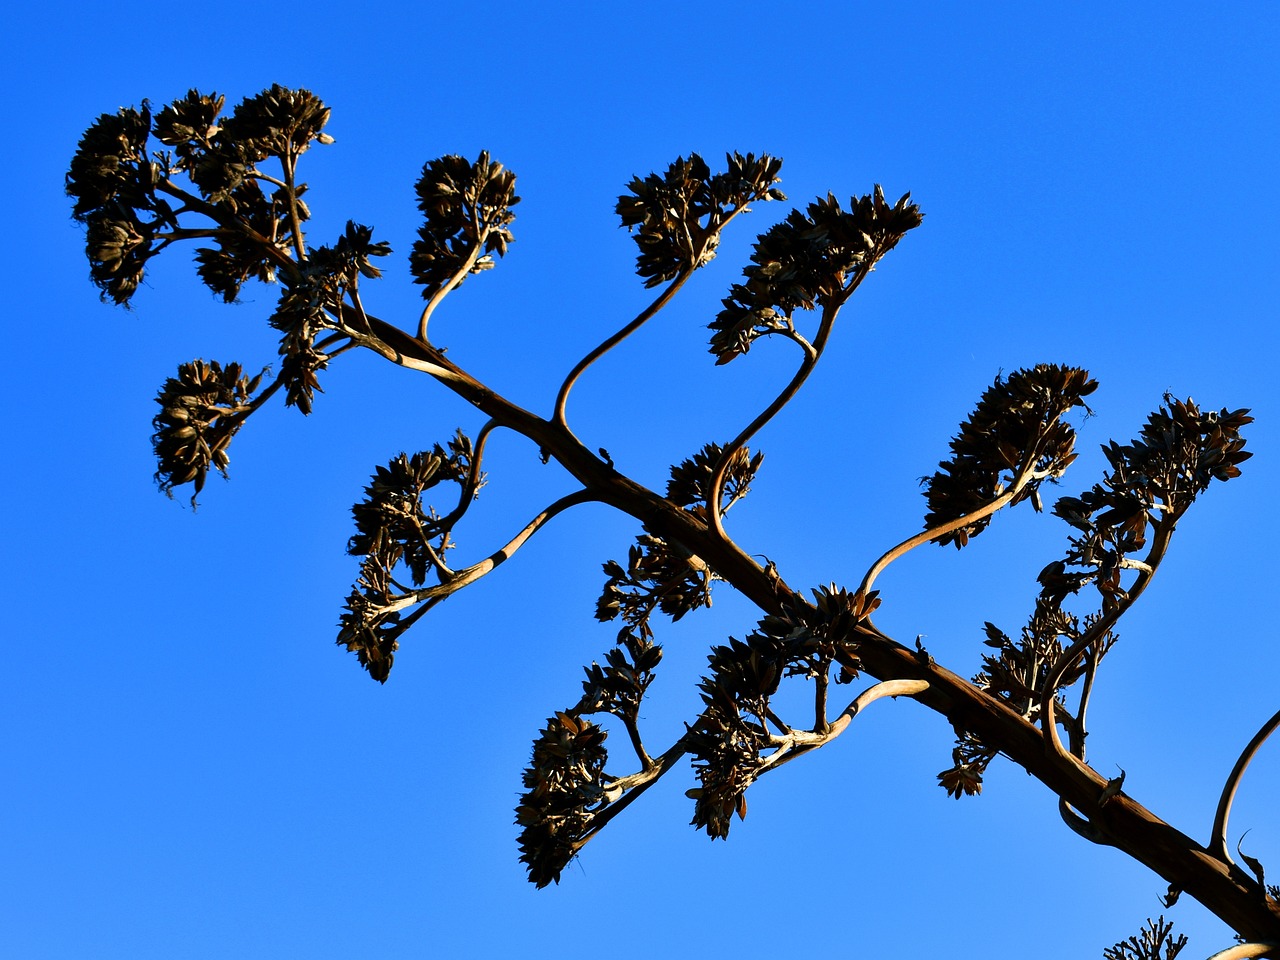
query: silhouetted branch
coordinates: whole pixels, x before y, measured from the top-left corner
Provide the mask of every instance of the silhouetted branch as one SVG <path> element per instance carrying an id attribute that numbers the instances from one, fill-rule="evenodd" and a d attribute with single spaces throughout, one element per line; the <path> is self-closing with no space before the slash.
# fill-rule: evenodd
<path id="1" fill-rule="evenodd" d="M 1227 863 L 1233 863 L 1227 848 L 1227 837 L 1228 821 L 1235 794 L 1246 770 L 1259 749 L 1276 729 L 1280 728 L 1280 710 L 1265 723 L 1248 743 L 1235 764 L 1225 784 L 1216 809 L 1209 848 L 1213 855 Z"/>
<path id="2" fill-rule="evenodd" d="M 694 267 L 684 267 L 653 301 L 630 322 L 600 344 L 580 360 L 566 377 L 558 391 L 553 416 L 554 423 L 567 430 L 566 409 L 569 393 L 581 375 L 595 362 L 639 329 L 668 304 L 693 273 Z"/>

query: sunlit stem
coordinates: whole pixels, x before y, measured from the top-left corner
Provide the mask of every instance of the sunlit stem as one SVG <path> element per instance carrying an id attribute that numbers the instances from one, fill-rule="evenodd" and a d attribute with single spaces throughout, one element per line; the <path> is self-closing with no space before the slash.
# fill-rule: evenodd
<path id="1" fill-rule="evenodd" d="M 820 358 L 840 307 L 836 302 L 823 307 L 823 314 L 818 333 L 813 344 L 802 343 L 802 338 L 796 340 L 806 352 L 794 377 L 771 403 L 754 419 L 739 434 L 721 453 L 708 488 L 706 505 L 710 525 L 721 538 L 727 539 L 722 520 L 721 495 L 728 467 L 735 453 L 744 446 L 760 429 L 777 415 L 802 388 Z"/>
<path id="2" fill-rule="evenodd" d="M 685 265 L 659 296 L 627 324 L 583 357 L 568 374 L 558 392 L 552 421 L 567 431 L 566 407 L 569 394 L 579 377 L 595 362 L 634 333 L 667 305 L 692 274 L 695 267 Z"/>
<path id="3" fill-rule="evenodd" d="M 674 767 L 677 762 L 687 753 L 684 736 L 646 768 L 638 772 L 611 782 L 607 789 L 608 796 L 617 798 L 592 816 L 590 826 L 579 839 L 573 842 L 573 851 L 578 851 L 599 833 L 610 821 L 624 810 Z"/>
<path id="4" fill-rule="evenodd" d="M 654 762 L 647 752 L 643 744 L 635 717 L 630 714 L 623 714 L 622 719 L 633 748 L 642 765 L 642 769 L 646 771 L 654 768 Z"/>
<path id="5" fill-rule="evenodd" d="M 1273 958 L 1280 957 L 1280 942 L 1270 941 L 1238 944 L 1212 955 L 1208 960 L 1253 960 L 1253 958 Z"/>
<path id="6" fill-rule="evenodd" d="M 878 246 L 869 252 L 840 290 L 823 305 L 819 328 L 812 345 L 797 335 L 791 338 L 805 348 L 805 356 L 797 373 L 773 402 L 759 415 L 723 450 L 709 486 L 707 500 L 708 517 L 712 528 L 720 538 L 727 540 L 720 509 L 720 498 L 729 464 L 734 456 L 760 429 L 777 415 L 797 394 L 820 360 L 840 309 L 872 270 L 883 254 Z"/>
<path id="7" fill-rule="evenodd" d="M 430 297 L 419 318 L 417 337 L 424 344 L 428 343 L 427 328 L 431 316 L 442 300 L 466 278 L 483 253 L 484 245 L 491 228 L 485 226 L 478 230 L 477 237 L 462 266 Z"/>
<path id="8" fill-rule="evenodd" d="M 295 184 L 295 169 L 298 156 L 291 139 L 286 144 L 286 148 L 280 159 L 284 174 L 293 242 L 297 260 L 301 262 L 306 260 L 302 223 Z"/>
<path id="9" fill-rule="evenodd" d="M 1234 766 L 1225 784 L 1216 810 L 1209 850 L 1211 854 L 1226 863 L 1234 863 L 1228 852 L 1227 842 L 1228 821 L 1234 798 L 1245 771 L 1262 745 L 1280 726 L 1280 712 L 1276 712 L 1259 730 L 1247 745 Z"/>
<path id="10" fill-rule="evenodd" d="M 396 612 L 422 602 L 446 597 L 482 578 L 510 558 L 542 527 L 555 516 L 573 506 L 598 499 L 597 495 L 587 490 L 580 490 L 557 500 L 544 509 L 504 546 L 479 562 L 458 571 L 447 581 L 432 587 L 415 590 L 383 608 L 386 613 Z"/>
<path id="11" fill-rule="evenodd" d="M 1156 522 L 1151 548 L 1144 560 L 1135 583 L 1126 592 L 1126 597 L 1104 612 L 1058 659 L 1046 676 L 1041 696 L 1042 731 L 1048 751 L 1062 759 L 1077 761 L 1063 746 L 1057 731 L 1055 695 L 1064 675 L 1093 646 L 1099 643 L 1120 618 L 1145 591 L 1166 552 L 1179 516 L 1171 511 Z"/>
<path id="12" fill-rule="evenodd" d="M 1040 457 L 1038 443 L 1026 456 L 1018 474 L 1005 492 L 982 507 L 967 514 L 921 532 L 893 547 L 875 561 L 864 576 L 857 593 L 860 598 L 869 594 L 876 579 L 890 564 L 915 548 L 966 528 L 998 512 L 1018 497 L 1029 483 L 1047 478 L 1053 474 L 1051 470 L 1035 471 L 1034 465 Z"/>
<path id="13" fill-rule="evenodd" d="M 760 774 L 776 768 L 806 753 L 824 746 L 842 734 L 856 716 L 872 703 L 887 697 L 910 696 L 923 692 L 930 687 L 929 681 L 912 679 L 899 679 L 879 682 L 866 689 L 845 708 L 837 719 L 828 725 L 825 732 L 795 731 L 779 739 L 779 748 L 763 762 Z"/>

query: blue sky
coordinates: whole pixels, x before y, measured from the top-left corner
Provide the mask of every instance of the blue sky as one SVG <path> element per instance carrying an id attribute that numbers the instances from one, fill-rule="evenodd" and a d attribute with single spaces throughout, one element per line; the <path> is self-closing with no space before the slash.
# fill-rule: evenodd
<path id="1" fill-rule="evenodd" d="M 1243 478 L 1212 489 L 1186 518 L 1155 584 L 1124 622 L 1093 701 L 1090 758 L 1102 773 L 1127 770 L 1126 791 L 1188 834 L 1206 839 L 1219 789 L 1239 749 L 1279 704 L 1273 608 L 1280 403 L 1274 371 L 1280 243 L 1280 11 L 1274 3 L 1203 4 L 615 4 L 493 8 L 388 4 L 374 14 L 323 1 L 291 13 L 172 8 L 155 17 L 56 1 L 12 13 L 3 72 L 10 164 L 11 339 L 0 372 L 20 411 L 2 422 L 8 668 L 0 673 L 6 818 L 0 833 L 0 955 L 25 958 L 544 957 L 642 944 L 669 957 L 772 957 L 814 952 L 975 956 L 983 947 L 1053 959 L 1097 955 L 1159 911 L 1160 878 L 1065 829 L 1049 793 L 1008 763 L 994 763 L 983 797 L 955 802 L 933 783 L 951 757 L 948 724 L 908 700 L 876 704 L 835 744 L 752 787 L 748 819 L 715 845 L 689 827 L 691 773 L 674 774 L 595 839 L 557 887 L 535 892 L 517 863 L 512 812 L 531 741 L 549 713 L 577 700 L 582 665 L 602 656 L 616 631 L 591 619 L 603 560 L 624 556 L 636 524 L 592 506 L 560 518 L 500 572 L 437 608 L 405 639 L 389 684 L 380 688 L 331 640 L 357 562 L 344 554 L 352 505 L 375 465 L 482 422 L 442 387 L 364 356 L 334 365 L 312 415 L 266 410 L 233 443 L 230 483 L 210 482 L 198 513 L 155 492 L 149 437 L 155 391 L 180 362 L 204 356 L 259 366 L 274 360 L 273 291 L 249 288 L 234 308 L 212 300 L 180 249 L 159 260 L 129 313 L 97 302 L 61 181 L 81 132 L 99 113 L 200 88 L 238 100 L 273 83 L 310 88 L 332 108 L 334 144 L 304 157 L 317 243 L 355 218 L 397 251 L 365 304 L 407 328 L 421 307 L 404 262 L 418 223 L 411 186 L 427 158 L 486 149 L 519 175 L 516 241 L 504 263 L 451 296 L 432 321 L 433 339 L 510 398 L 546 414 L 565 370 L 650 299 L 632 272 L 634 248 L 611 211 L 623 184 L 688 152 L 765 151 L 781 156 L 788 204 L 758 204 L 667 312 L 583 379 L 570 404 L 574 430 L 643 482 L 663 484 L 667 465 L 737 431 L 790 374 L 791 352 L 768 343 L 723 369 L 706 353 L 705 329 L 760 231 L 816 194 L 911 193 L 927 215 L 854 297 L 808 390 L 757 439 L 767 461 L 729 528 L 748 551 L 768 554 L 792 585 L 855 584 L 882 550 L 918 529 L 925 509 L 916 480 L 934 469 L 957 425 L 998 372 L 1046 361 L 1086 366 L 1101 382 L 1062 493 L 1077 494 L 1100 475 L 1099 443 L 1130 438 L 1165 393 L 1255 413 Z M 1028 513 L 1002 517 L 966 550 L 918 550 L 884 574 L 878 624 L 967 676 L 980 662 L 983 620 L 1015 631 L 1032 609 L 1035 573 L 1062 550 L 1064 524 Z M 751 630 L 755 613 L 723 586 L 713 607 L 659 633 L 667 654 L 644 715 L 654 745 L 672 740 L 693 716 L 708 645 Z M 569 486 L 520 438 L 499 437 L 485 462 L 491 482 L 459 535 L 463 552 L 486 553 Z M 1269 745 L 1249 773 L 1233 814 L 1231 840 L 1269 865 L 1280 863 L 1280 746 Z M 1167 911 L 1202 957 L 1230 944 L 1229 931 L 1192 902 Z"/>

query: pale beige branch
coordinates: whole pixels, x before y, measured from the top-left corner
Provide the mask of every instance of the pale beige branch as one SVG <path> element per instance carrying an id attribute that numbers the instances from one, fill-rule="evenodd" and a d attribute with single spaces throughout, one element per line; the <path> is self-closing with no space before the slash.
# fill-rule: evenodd
<path id="1" fill-rule="evenodd" d="M 1252 960 L 1252 958 L 1280 958 L 1280 943 L 1274 942 L 1255 942 L 1238 944 L 1212 955 L 1208 960 Z"/>

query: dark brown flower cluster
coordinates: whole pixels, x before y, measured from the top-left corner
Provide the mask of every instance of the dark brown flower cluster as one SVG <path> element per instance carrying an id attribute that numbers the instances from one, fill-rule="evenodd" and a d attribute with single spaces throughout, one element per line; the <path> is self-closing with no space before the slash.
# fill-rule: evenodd
<path id="1" fill-rule="evenodd" d="M 1103 951 L 1104 960 L 1174 960 L 1189 941 L 1184 934 L 1175 938 L 1172 934 L 1173 925 L 1161 916 L 1155 921 L 1148 920 L 1139 934 L 1117 943 Z"/>
<path id="2" fill-rule="evenodd" d="M 940 463 L 940 470 L 925 481 L 928 511 L 924 528 L 932 529 L 966 516 L 994 502 L 1024 471 L 1031 470 L 1037 475 L 1010 501 L 1015 504 L 1029 498 L 1038 509 L 1040 482 L 1060 476 L 1074 459 L 1075 430 L 1060 418 L 1076 406 L 1087 408 L 1083 400 L 1098 387 L 1085 370 L 1053 364 L 1043 364 L 995 379 L 951 443 L 952 459 Z M 954 543 L 958 549 L 985 529 L 990 521 L 989 515 L 936 539 L 939 544 Z"/>
<path id="3" fill-rule="evenodd" d="M 1145 548 L 1151 525 L 1175 522 L 1214 479 L 1223 481 L 1240 476 L 1239 464 L 1250 457 L 1239 429 L 1253 421 L 1246 410 L 1201 412 L 1191 400 L 1185 402 L 1166 397 L 1166 406 L 1150 415 L 1138 438 L 1125 446 L 1112 442 L 1102 448 L 1110 467 L 1101 482 L 1077 497 L 1062 497 L 1052 511 L 1079 532 L 1070 538 L 1066 557 L 1045 567 L 1039 578 L 1044 596 L 1058 601 L 1093 582 L 1108 603 L 1124 597 L 1121 575 L 1125 558 Z"/>
<path id="4" fill-rule="evenodd" d="M 682 270 L 692 271 L 713 259 L 720 231 L 730 216 L 757 200 L 786 200 L 785 195 L 775 187 L 782 160 L 766 155 L 733 153 L 726 155 L 728 171 L 713 175 L 700 154 L 677 158 L 664 173 L 633 178 L 615 206 L 623 226 L 633 232 L 638 248 L 637 273 L 649 288 L 676 277 Z"/>
<path id="5" fill-rule="evenodd" d="M 359 577 L 341 615 L 337 643 L 354 652 L 373 678 L 385 683 L 391 669 L 400 634 L 413 622 L 401 613 L 418 602 L 412 589 L 396 581 L 397 568 L 405 567 L 414 586 L 421 587 L 432 570 L 443 580 L 451 576 L 443 558 L 452 545 L 451 528 L 482 481 L 472 475 L 474 452 L 470 439 L 459 430 L 446 449 L 437 444 L 430 453 L 400 454 L 383 467 L 379 466 L 365 492 L 366 498 L 352 507 L 357 531 L 348 544 L 348 553 L 363 557 Z M 441 516 L 423 500 L 424 493 L 445 480 L 461 485 L 463 501 L 452 513 Z"/>
<path id="6" fill-rule="evenodd" d="M 491 255 L 503 257 L 514 238 L 509 227 L 516 217 L 510 209 L 521 201 L 515 194 L 515 174 L 492 160 L 487 151 L 482 151 L 474 163 L 454 154 L 428 161 L 415 188 L 425 220 L 410 255 L 410 268 L 415 281 L 425 286 L 423 297 L 430 299 L 462 272 L 470 258 L 471 264 L 465 274 L 478 273 L 495 265 Z"/>
<path id="7" fill-rule="evenodd" d="M 174 487 L 188 483 L 195 485 L 191 500 L 193 507 L 211 468 L 226 476 L 229 459 L 227 450 L 232 438 L 251 408 L 252 396 L 259 387 L 264 371 L 253 378 L 245 376 L 239 363 L 228 363 L 225 368 L 217 361 L 197 360 L 180 366 L 176 377 L 167 379 L 156 398 L 162 410 L 154 416 L 152 441 L 158 462 L 155 478 L 161 490 L 170 495 Z"/>
<path id="8" fill-rule="evenodd" d="M 626 567 L 612 559 L 603 565 L 607 579 L 597 605 L 596 619 L 606 622 L 621 616 L 626 627 L 647 638 L 653 637 L 648 622 L 655 608 L 677 621 L 694 609 L 711 605 L 711 589 L 718 576 L 704 564 L 692 557 L 678 544 L 670 544 L 658 537 L 643 533 L 630 549 Z M 713 443 L 705 446 L 692 457 L 671 468 L 666 498 L 705 519 L 706 502 L 715 470 L 724 449 Z M 720 498 L 722 514 L 749 492 L 750 484 L 763 461 L 763 453 L 752 454 L 744 447 L 735 451 L 728 464 Z"/>
<path id="9" fill-rule="evenodd" d="M 747 282 L 733 285 L 721 311 L 711 323 L 710 349 L 719 366 L 748 351 L 754 339 L 789 328 L 794 310 L 841 304 L 850 291 L 848 282 L 867 273 L 910 230 L 921 224 L 923 215 L 907 193 L 893 205 L 888 204 L 878 183 L 873 193 L 851 201 L 851 210 L 845 211 L 833 195 L 813 201 L 804 212 L 793 210 L 786 219 L 757 237 L 750 264 L 742 270 Z"/>
<path id="10" fill-rule="evenodd" d="M 245 201 L 254 198 L 236 195 L 248 182 L 256 164 L 272 156 L 290 164 L 314 142 L 330 144 L 334 139 L 323 131 L 331 112 L 311 91 L 275 86 L 243 100 L 228 117 L 220 117 L 226 99 L 216 93 L 205 95 L 194 89 L 159 112 L 153 129 L 158 140 L 173 149 L 172 171 L 186 173 L 208 203 L 226 206 L 230 212 L 241 213 Z"/>
<path id="11" fill-rule="evenodd" d="M 653 636 L 648 620 L 656 608 L 676 622 L 694 609 L 710 606 L 712 586 L 717 577 L 706 565 L 691 566 L 687 553 L 678 546 L 650 534 L 642 534 L 630 548 L 626 567 L 611 559 L 603 565 L 607 579 L 597 603 L 596 618 L 605 623 L 621 616 L 625 625 L 646 637 Z"/>
<path id="12" fill-rule="evenodd" d="M 709 657 L 710 674 L 698 684 L 705 710 L 686 738 L 700 785 L 688 794 L 696 801 L 692 823 L 713 838 L 727 838 L 733 815 L 745 816 L 745 792 L 765 764 L 761 752 L 771 746 L 768 724 L 779 725 L 769 705 L 784 676 L 827 677 L 834 663 L 840 667 L 838 682 L 851 680 L 859 671 L 856 628 L 879 604 L 875 594 L 863 599 L 833 584 L 813 591 L 815 605 L 790 604 L 781 616 L 767 616 L 745 640 L 730 639 L 729 644 L 714 647 Z"/>
<path id="13" fill-rule="evenodd" d="M 522 776 L 527 789 L 516 809 L 516 824 L 523 828 L 520 835 L 520 861 L 526 864 L 530 880 L 540 888 L 559 881 L 561 872 L 575 854 L 585 834 L 592 813 L 607 802 L 605 765 L 608 753 L 603 745 L 608 733 L 589 721 L 565 712 L 559 712 L 550 718 L 533 747 L 531 763 Z"/>
<path id="14" fill-rule="evenodd" d="M 175 224 L 172 208 L 154 192 L 161 174 L 160 166 L 148 157 L 146 147 L 152 118 L 145 102 L 141 109 L 123 108 L 113 115 L 103 114 L 85 133 L 72 160 L 66 179 L 66 193 L 74 199 L 72 218 L 86 226 L 86 252 L 90 266 L 90 276 L 104 299 L 109 298 L 118 304 L 127 304 L 144 277 L 146 263 L 156 252 L 156 234 L 161 228 Z"/>
<path id="15" fill-rule="evenodd" d="M 128 303 L 144 276 L 147 261 L 177 237 L 178 215 L 193 211 L 213 220 L 215 227 L 198 229 L 192 236 L 215 236 L 218 244 L 197 250 L 198 273 L 207 286 L 229 303 L 238 297 L 241 286 L 252 277 L 271 282 L 283 250 L 294 242 L 292 216 L 306 221 L 305 184 L 292 184 L 293 161 L 313 142 L 333 142 L 322 130 L 330 111 L 307 90 L 290 90 L 277 85 L 240 103 L 229 118 L 219 119 L 225 98 L 192 91 L 162 109 L 153 120 L 148 105 L 100 117 L 83 136 L 66 177 L 66 192 L 75 199 L 72 217 L 86 225 L 86 245 L 91 277 L 105 296 L 121 304 Z M 271 156 L 282 160 L 288 182 L 265 195 L 255 165 Z M 185 173 L 199 193 L 199 201 L 168 182 L 174 173 Z M 147 154 L 150 133 L 173 152 Z M 183 201 L 177 208 L 169 202 L 176 197 Z"/>
<path id="16" fill-rule="evenodd" d="M 976 686 L 998 697 L 1033 724 L 1040 716 L 1045 688 L 1050 675 L 1065 649 L 1096 624 L 1097 616 L 1086 617 L 1083 627 L 1079 619 L 1062 611 L 1057 604 L 1041 597 L 1029 622 L 1015 641 L 990 622 L 985 623 L 986 645 L 996 650 L 996 655 L 983 655 L 983 668 L 972 680 Z M 939 783 L 953 798 L 981 793 L 983 774 L 997 752 L 967 730 L 958 733 L 952 767 L 938 774 Z M 1056 719 L 1074 731 L 1078 722 L 1066 708 L 1060 692 L 1076 683 L 1086 671 L 1082 660 L 1073 665 L 1059 678 L 1054 694 L 1057 698 Z M 1094 668 L 1119 638 L 1108 629 L 1098 639 L 1091 655 Z"/>
<path id="17" fill-rule="evenodd" d="M 327 365 L 327 356 L 316 348 L 315 338 L 322 330 L 335 328 L 335 318 L 341 318 L 347 293 L 356 289 L 360 276 L 376 280 L 382 272 L 373 265 L 371 258 L 388 256 L 391 251 L 388 243 L 371 241 L 372 228 L 349 221 L 335 245 L 316 248 L 302 265 L 297 278 L 286 283 L 270 323 L 283 333 L 279 349 L 282 360 L 282 378 L 287 389 L 286 405 L 295 405 L 305 414 L 311 413 L 314 391 L 320 389 L 316 373 Z"/>
<path id="18" fill-rule="evenodd" d="M 646 638 L 624 629 L 619 636 L 617 645 L 606 653 L 604 666 L 594 662 L 584 669 L 583 696 L 573 712 L 579 714 L 609 713 L 633 725 L 637 719 L 640 704 L 654 678 L 654 671 L 662 659 L 662 648 Z"/>
<path id="19" fill-rule="evenodd" d="M 720 445 L 712 443 L 671 469 L 671 478 L 668 483 L 666 498 L 684 508 L 707 505 L 714 473 L 724 452 Z M 746 447 L 735 449 L 726 466 L 719 507 L 722 514 L 734 503 L 749 492 L 751 483 L 763 462 L 764 453 L 756 453 L 753 457 Z"/>

